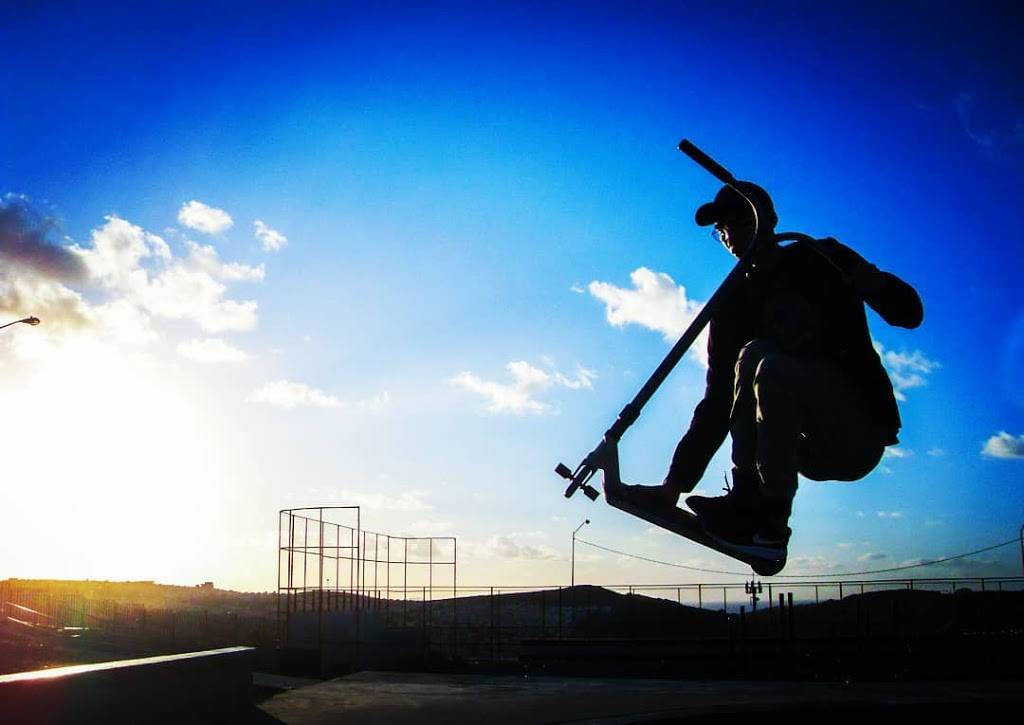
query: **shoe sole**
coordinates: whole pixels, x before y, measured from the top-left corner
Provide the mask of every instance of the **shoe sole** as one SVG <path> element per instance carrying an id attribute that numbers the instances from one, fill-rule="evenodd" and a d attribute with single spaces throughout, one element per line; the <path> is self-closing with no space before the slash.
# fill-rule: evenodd
<path id="1" fill-rule="evenodd" d="M 788 547 L 784 546 L 755 542 L 748 544 L 741 544 L 724 538 L 705 528 L 706 534 L 722 545 L 748 556 L 771 561 L 785 562 L 788 555 Z"/>

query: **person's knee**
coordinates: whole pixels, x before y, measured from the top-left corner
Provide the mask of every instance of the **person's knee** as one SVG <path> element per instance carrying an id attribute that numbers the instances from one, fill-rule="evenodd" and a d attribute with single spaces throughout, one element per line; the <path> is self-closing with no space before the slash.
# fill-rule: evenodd
<path id="1" fill-rule="evenodd" d="M 754 376 L 754 385 L 759 394 L 787 391 L 794 386 L 797 381 L 798 371 L 791 358 L 781 354 L 770 354 L 763 357 L 758 364 Z"/>
<path id="2" fill-rule="evenodd" d="M 768 340 L 756 339 L 742 347 L 738 355 L 735 370 L 737 379 L 752 379 L 761 361 L 772 354 L 774 347 Z"/>

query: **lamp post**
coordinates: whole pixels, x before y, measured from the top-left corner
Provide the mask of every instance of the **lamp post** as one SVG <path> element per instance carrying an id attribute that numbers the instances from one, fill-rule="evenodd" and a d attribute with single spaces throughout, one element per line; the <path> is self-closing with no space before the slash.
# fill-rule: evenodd
<path id="1" fill-rule="evenodd" d="M 0 329 L 13 325 L 20 323 L 24 323 L 33 326 L 40 324 L 39 318 L 32 316 L 17 320 L 1 325 L 0 324 Z"/>
<path id="2" fill-rule="evenodd" d="M 584 525 L 588 525 L 590 523 L 589 519 L 585 519 L 572 533 L 572 543 L 571 566 L 571 587 L 574 587 L 574 583 L 575 577 L 574 578 L 575 564 L 575 548 L 576 534 Z"/>

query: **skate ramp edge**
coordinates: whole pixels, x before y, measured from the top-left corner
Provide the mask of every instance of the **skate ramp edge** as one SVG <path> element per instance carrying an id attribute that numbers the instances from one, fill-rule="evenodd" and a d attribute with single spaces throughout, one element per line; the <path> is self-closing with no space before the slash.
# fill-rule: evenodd
<path id="1" fill-rule="evenodd" d="M 250 706 L 251 701 L 254 649 L 250 647 L 231 647 L 220 649 L 62 667 L 4 675 L 0 675 L 0 698 L 4 722 L 59 722 L 63 723 L 128 722 L 161 722 L 228 718 Z"/>

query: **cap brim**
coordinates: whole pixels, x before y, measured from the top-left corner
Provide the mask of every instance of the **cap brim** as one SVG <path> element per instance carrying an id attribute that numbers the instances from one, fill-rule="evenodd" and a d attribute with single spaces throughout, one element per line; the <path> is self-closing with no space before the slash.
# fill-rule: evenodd
<path id="1" fill-rule="evenodd" d="M 721 214 L 720 206 L 714 202 L 708 202 L 698 208 L 695 215 L 695 221 L 700 226 L 708 226 L 713 224 L 720 220 Z"/>

